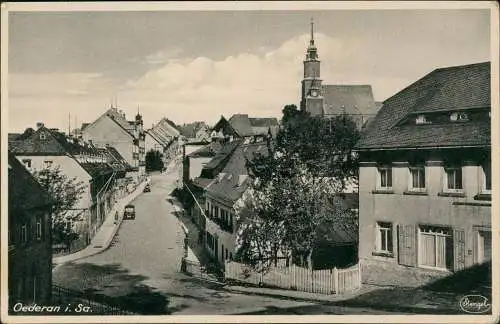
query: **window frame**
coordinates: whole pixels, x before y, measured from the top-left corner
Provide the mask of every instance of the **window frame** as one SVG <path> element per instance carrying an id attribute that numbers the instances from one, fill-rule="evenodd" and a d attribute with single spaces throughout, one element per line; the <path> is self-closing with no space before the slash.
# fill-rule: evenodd
<path id="1" fill-rule="evenodd" d="M 450 166 L 445 166 L 443 169 L 444 171 L 443 192 L 452 193 L 463 193 L 464 191 L 464 179 L 463 166 L 461 165 L 448 165 Z M 449 182 L 449 171 L 450 171 L 454 169 L 455 173 L 454 182 L 455 188 L 449 188 L 450 183 Z M 456 188 L 456 172 L 459 171 L 461 180 L 460 183 L 460 188 Z"/>
<path id="2" fill-rule="evenodd" d="M 28 242 L 28 227 L 27 223 L 23 223 L 22 225 L 21 223 L 20 236 L 20 243 L 23 244 L 27 244 Z"/>
<path id="3" fill-rule="evenodd" d="M 447 227 L 428 225 L 424 225 L 422 224 L 416 227 L 418 231 L 417 238 L 417 264 L 420 268 L 436 270 L 446 272 L 452 271 L 455 262 L 453 252 L 450 257 L 447 252 L 450 248 L 454 250 L 453 234 L 453 230 Z M 422 245 L 423 244 L 422 235 L 433 236 L 434 257 L 434 265 L 429 265 L 423 264 L 423 257 L 422 253 L 424 249 Z M 443 257 L 444 261 L 444 268 L 438 266 L 438 255 L 439 253 L 437 241 L 437 237 L 444 237 L 444 253 L 445 253 Z M 448 258 L 452 258 L 451 265 L 452 266 L 448 267 Z M 423 228 L 428 228 L 428 231 L 424 231 Z M 441 230 L 441 233 L 438 233 L 437 230 Z M 446 245 L 451 244 L 451 247 Z"/>
<path id="4" fill-rule="evenodd" d="M 42 221 L 40 217 L 37 217 L 36 222 L 36 238 L 39 242 L 40 241 L 43 239 L 43 228 Z"/>
<path id="5" fill-rule="evenodd" d="M 426 192 L 427 190 L 427 177 L 426 166 L 422 164 L 416 164 L 408 167 L 408 190 L 414 192 Z M 423 173 L 423 187 L 415 187 L 414 184 L 413 171 L 422 171 Z"/>
<path id="6" fill-rule="evenodd" d="M 393 177 L 392 166 L 390 165 L 380 165 L 378 166 L 377 167 L 377 189 L 380 190 L 392 190 L 393 188 Z M 387 185 L 390 179 L 390 186 L 383 186 L 382 184 L 382 180 L 384 177 Z M 382 175 L 384 171 L 385 174 L 390 173 L 390 177 L 387 176 L 383 177 Z"/>
<path id="7" fill-rule="evenodd" d="M 392 222 L 382 221 L 377 221 L 375 225 L 376 234 L 375 241 L 375 252 L 380 254 L 389 255 L 394 255 L 394 226 Z M 385 234 L 385 250 L 382 244 L 383 240 L 382 239 L 382 230 Z"/>

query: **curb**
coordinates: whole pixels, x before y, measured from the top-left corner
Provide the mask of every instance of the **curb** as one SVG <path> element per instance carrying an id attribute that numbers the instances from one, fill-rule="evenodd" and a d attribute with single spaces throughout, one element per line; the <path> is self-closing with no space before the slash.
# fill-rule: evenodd
<path id="1" fill-rule="evenodd" d="M 101 248 L 93 248 L 92 241 L 86 248 L 75 253 L 75 254 L 88 249 L 94 249 L 87 254 L 75 258 L 71 260 L 57 262 L 51 261 L 55 265 L 51 271 L 54 272 L 57 268 L 66 263 L 75 261 L 79 260 L 102 253 L 110 247 L 112 241 L 119 229 L 123 221 L 123 217 L 120 216 L 118 224 L 116 224 L 110 235 Z M 113 208 L 110 212 L 111 215 L 108 215 L 108 217 L 114 217 L 114 213 L 118 212 L 121 216 L 123 207 L 137 198 L 141 194 L 144 187 L 150 181 L 145 181 L 138 185 L 135 191 L 130 194 L 132 198 L 125 202 L 119 203 L 122 204 L 118 207 Z M 138 195 L 133 195 L 136 191 Z"/>
<path id="2" fill-rule="evenodd" d="M 259 296 L 273 297 L 274 298 L 287 300 L 291 300 L 303 302 L 314 302 L 318 304 L 327 305 L 333 305 L 336 303 L 342 301 L 328 300 L 319 298 L 309 297 L 291 296 L 278 293 L 273 293 L 258 291 L 247 291 L 238 289 L 233 287 L 240 287 L 233 285 L 234 286 L 227 285 L 223 288 L 229 291 L 243 294 Z M 345 297 L 345 299 L 354 297 L 350 296 L 349 297 Z M 339 298 L 343 298 L 340 295 Z"/>

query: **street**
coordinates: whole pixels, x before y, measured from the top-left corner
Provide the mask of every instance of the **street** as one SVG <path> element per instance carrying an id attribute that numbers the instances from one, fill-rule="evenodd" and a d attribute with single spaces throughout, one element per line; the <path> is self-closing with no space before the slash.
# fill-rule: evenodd
<path id="1" fill-rule="evenodd" d="M 183 253 L 183 244 L 184 234 L 179 221 L 174 214 L 173 206 L 167 201 L 169 195 L 175 187 L 175 183 L 179 173 L 178 165 L 167 173 L 152 175 L 151 192 L 142 194 L 132 202 L 136 208 L 136 219 L 123 222 L 109 249 L 99 254 L 60 266 L 53 272 L 53 284 L 81 292 L 88 291 L 105 295 L 126 304 L 131 311 L 149 314 L 172 314 L 181 315 L 212 314 L 286 314 L 290 308 L 290 314 L 323 314 L 366 313 L 368 309 L 364 309 L 319 305 L 315 303 L 289 300 L 285 299 L 230 292 L 217 284 L 194 279 L 180 272 L 180 263 Z M 371 313 L 381 311 L 369 310 Z"/>
<path id="2" fill-rule="evenodd" d="M 152 174 L 151 192 L 140 195 L 133 203 L 136 208 L 136 219 L 124 221 L 110 248 L 102 253 L 58 267 L 53 274 L 53 284 L 79 291 L 91 290 L 94 292 L 118 299 L 130 301 L 130 306 L 155 314 L 230 314 L 257 311 L 264 309 L 268 306 L 281 307 L 294 307 L 312 305 L 308 303 L 291 301 L 267 297 L 230 293 L 215 284 L 205 283 L 180 273 L 180 262 L 182 257 L 184 233 L 171 204 L 166 200 L 174 188 L 180 170 L 175 168 L 168 173 Z"/>

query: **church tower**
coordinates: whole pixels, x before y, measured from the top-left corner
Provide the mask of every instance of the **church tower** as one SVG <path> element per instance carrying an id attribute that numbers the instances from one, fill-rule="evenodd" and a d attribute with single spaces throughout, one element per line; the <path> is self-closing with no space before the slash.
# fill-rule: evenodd
<path id="1" fill-rule="evenodd" d="M 311 18 L 311 36 L 309 45 L 307 49 L 305 60 L 303 61 L 304 67 L 304 76 L 302 81 L 301 96 L 301 100 L 300 109 L 309 112 L 313 116 L 323 116 L 323 105 L 324 101 L 322 91 L 322 81 L 320 78 L 320 62 L 318 58 L 317 48 L 314 43 L 314 23 Z"/>

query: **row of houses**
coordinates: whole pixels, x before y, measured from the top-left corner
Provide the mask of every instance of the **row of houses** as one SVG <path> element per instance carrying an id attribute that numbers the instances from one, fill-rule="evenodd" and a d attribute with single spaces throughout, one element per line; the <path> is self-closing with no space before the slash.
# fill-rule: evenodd
<path id="1" fill-rule="evenodd" d="M 142 116 L 138 113 L 133 121 L 128 121 L 122 111 L 112 107 L 93 122 L 84 124 L 70 134 L 65 134 L 57 129 L 45 127 L 44 123 L 37 123 L 36 128 L 27 128 L 23 134 L 10 133 L 8 137 L 9 164 L 9 294 L 15 301 L 48 303 L 50 299 L 51 285 L 52 255 L 61 249 L 74 252 L 87 246 L 95 235 L 118 201 L 132 191 L 145 177 L 145 134 L 142 127 Z M 52 205 L 57 203 L 40 184 L 35 178 L 44 172 L 52 172 L 80 184 L 82 189 L 81 194 L 71 209 L 66 211 L 67 228 L 76 234 L 74 240 L 63 242 L 56 242 L 56 238 L 52 237 Z"/>
<path id="2" fill-rule="evenodd" d="M 492 256 L 491 207 L 491 142 L 490 63 L 475 64 L 437 69 L 384 101 L 379 111 L 362 129 L 362 137 L 355 147 L 360 159 L 359 182 L 353 207 L 346 201 L 346 208 L 357 209 L 359 214 L 357 233 L 350 243 L 356 245 L 357 258 L 364 269 L 362 281 L 380 284 L 419 285 L 432 279 L 462 270 L 476 264 L 490 261 Z M 234 205 L 248 188 L 249 180 L 245 165 L 245 158 L 267 153 L 265 138 L 272 138 L 279 128 L 277 120 L 250 118 L 246 115 L 236 115 L 227 120 L 223 116 L 212 130 L 212 143 L 200 150 L 185 157 L 183 180 L 193 198 L 189 212 L 202 234 L 199 239 L 211 257 L 223 268 L 226 259 L 231 259 L 234 252 L 236 226 Z"/>

